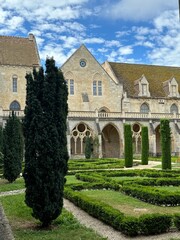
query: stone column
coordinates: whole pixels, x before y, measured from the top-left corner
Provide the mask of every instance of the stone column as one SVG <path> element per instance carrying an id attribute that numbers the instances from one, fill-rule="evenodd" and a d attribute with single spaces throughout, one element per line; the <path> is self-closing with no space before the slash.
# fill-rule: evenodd
<path id="1" fill-rule="evenodd" d="M 99 145 L 99 158 L 102 158 L 102 138 L 101 134 L 98 135 Z"/>

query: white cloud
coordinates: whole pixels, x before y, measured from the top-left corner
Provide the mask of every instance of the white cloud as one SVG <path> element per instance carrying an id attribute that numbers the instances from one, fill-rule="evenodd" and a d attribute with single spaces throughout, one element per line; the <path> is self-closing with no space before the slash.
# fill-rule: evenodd
<path id="1" fill-rule="evenodd" d="M 123 0 L 119 1 L 115 1 L 113 4 L 110 0 L 107 5 L 106 3 L 103 10 L 103 15 L 115 19 L 136 20 L 134 21 L 148 20 L 158 16 L 160 13 L 166 10 L 175 9 L 177 8 L 177 1 L 175 0 L 168 1 L 162 0 Z"/>
<path id="2" fill-rule="evenodd" d="M 133 53 L 133 49 L 132 46 L 124 46 L 120 48 L 119 47 L 118 53 L 121 55 L 129 55 Z"/>

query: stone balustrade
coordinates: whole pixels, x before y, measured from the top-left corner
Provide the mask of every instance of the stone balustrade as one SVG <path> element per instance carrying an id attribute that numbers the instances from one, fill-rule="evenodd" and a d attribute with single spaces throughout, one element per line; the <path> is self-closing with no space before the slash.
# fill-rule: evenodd
<path id="1" fill-rule="evenodd" d="M 171 119 L 180 119 L 180 114 L 172 113 L 149 113 L 131 112 L 107 112 L 89 111 L 69 111 L 68 116 L 68 118 L 91 118 L 98 119 L 96 118 L 103 119 L 127 119 L 164 119 L 162 118 Z M 3 118 L 7 118 L 10 115 L 12 115 L 12 111 L 8 110 L 2 110 L 1 113 L 3 116 Z M 24 111 L 22 110 L 18 111 L 14 111 L 16 116 L 20 117 L 21 119 L 24 115 Z"/>

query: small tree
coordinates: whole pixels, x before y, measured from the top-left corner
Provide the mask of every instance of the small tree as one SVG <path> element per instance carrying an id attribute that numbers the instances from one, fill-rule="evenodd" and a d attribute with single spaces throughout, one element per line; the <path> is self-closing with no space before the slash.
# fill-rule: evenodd
<path id="1" fill-rule="evenodd" d="M 160 128 L 161 140 L 162 156 L 162 169 L 164 170 L 171 169 L 171 132 L 169 124 L 169 120 L 167 119 L 162 119 L 160 123 Z"/>
<path id="2" fill-rule="evenodd" d="M 129 124 L 125 124 L 124 127 L 124 147 L 125 163 L 125 167 L 132 167 L 133 163 L 133 151 L 132 138 L 132 134 L 131 125 Z"/>
<path id="3" fill-rule="evenodd" d="M 22 168 L 23 152 L 23 141 L 22 128 L 20 120 L 15 116 L 14 112 L 12 112 L 12 116 L 9 116 L 5 127 L 3 133 L 3 144 L 4 164 L 3 168 L 4 172 L 4 178 L 11 182 L 15 181 L 21 172 Z"/>
<path id="4" fill-rule="evenodd" d="M 86 159 L 90 159 L 91 157 L 92 151 L 91 140 L 89 136 L 87 136 L 85 140 L 85 155 Z"/>
<path id="5" fill-rule="evenodd" d="M 141 133 L 142 141 L 142 151 L 141 155 L 142 165 L 148 165 L 149 149 L 149 144 L 148 131 L 148 127 L 144 126 L 143 125 Z"/>

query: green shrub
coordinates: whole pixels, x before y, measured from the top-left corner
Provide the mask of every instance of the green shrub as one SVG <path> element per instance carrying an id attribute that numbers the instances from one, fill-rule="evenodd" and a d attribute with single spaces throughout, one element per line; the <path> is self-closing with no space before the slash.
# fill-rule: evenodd
<path id="1" fill-rule="evenodd" d="M 121 223 L 120 228 L 121 232 L 126 235 L 129 236 L 133 237 L 138 235 L 139 229 L 139 222 L 137 218 L 133 217 L 124 217 Z"/>
<path id="2" fill-rule="evenodd" d="M 162 155 L 162 169 L 166 170 L 167 169 L 171 169 L 171 132 L 169 124 L 169 120 L 167 119 L 161 119 L 160 128 L 161 139 Z"/>
<path id="3" fill-rule="evenodd" d="M 124 146 L 125 162 L 125 167 L 132 167 L 133 163 L 133 151 L 132 138 L 132 134 L 131 125 L 127 124 L 125 124 L 124 127 Z"/>
<path id="4" fill-rule="evenodd" d="M 172 217 L 170 215 L 154 214 L 146 214 L 139 217 L 140 233 L 144 235 L 151 235 L 163 233 L 167 232 L 170 229 L 172 221 Z"/>
<path id="5" fill-rule="evenodd" d="M 180 231 L 180 213 L 176 213 L 176 215 L 175 213 L 173 219 L 174 223 L 174 224 L 179 231 Z"/>
<path id="6" fill-rule="evenodd" d="M 148 127 L 144 126 L 143 125 L 141 133 L 142 139 L 142 146 L 141 150 L 142 148 L 141 152 L 142 150 L 141 155 L 142 155 L 141 157 L 142 165 L 148 165 L 149 149 L 149 142 L 148 131 Z"/>
<path id="7" fill-rule="evenodd" d="M 87 136 L 85 142 L 85 155 L 86 159 L 90 159 L 91 157 L 92 151 L 91 140 L 89 136 Z"/>

